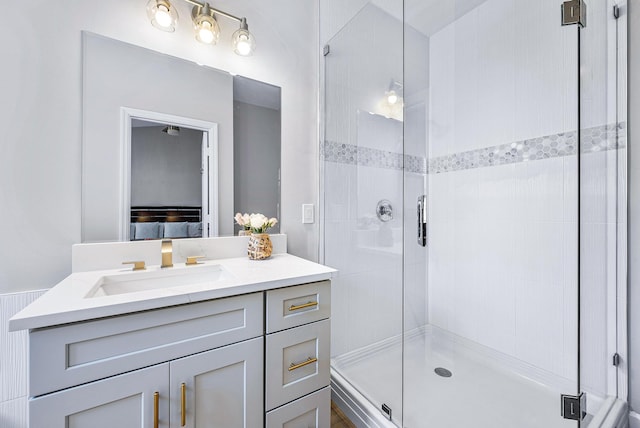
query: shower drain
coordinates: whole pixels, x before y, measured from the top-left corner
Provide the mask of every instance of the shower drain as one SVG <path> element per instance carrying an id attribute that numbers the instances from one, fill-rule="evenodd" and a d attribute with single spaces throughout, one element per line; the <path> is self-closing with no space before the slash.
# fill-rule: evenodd
<path id="1" fill-rule="evenodd" d="M 439 376 L 447 378 L 452 376 L 452 372 L 445 368 L 439 367 L 434 370 L 434 372 Z"/>

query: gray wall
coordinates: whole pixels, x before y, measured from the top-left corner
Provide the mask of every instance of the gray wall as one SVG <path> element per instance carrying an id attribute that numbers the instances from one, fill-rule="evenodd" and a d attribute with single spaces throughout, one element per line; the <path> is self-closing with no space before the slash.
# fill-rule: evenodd
<path id="1" fill-rule="evenodd" d="M 120 204 L 122 186 L 120 165 L 121 147 L 121 107 L 126 107 L 218 123 L 218 177 L 219 235 L 231 235 L 233 230 L 233 186 L 225 185 L 233 180 L 233 81 L 229 74 L 156 52 L 91 34 L 85 34 L 84 40 L 83 113 L 83 149 L 82 238 L 84 242 L 109 241 L 117 240 L 119 236 Z"/>
<path id="2" fill-rule="evenodd" d="M 234 211 L 244 213 L 261 213 L 268 217 L 279 217 L 277 210 L 277 203 L 279 196 L 280 142 L 280 111 L 235 101 L 234 110 Z M 279 225 L 269 231 L 276 234 L 279 229 Z"/>
<path id="3" fill-rule="evenodd" d="M 202 206 L 202 177 L 201 170 L 202 148 L 202 131 L 182 128 L 179 136 L 171 136 L 161 131 L 165 126 L 132 128 L 131 161 L 131 206 Z"/>
<path id="4" fill-rule="evenodd" d="M 640 141 L 640 0 L 629 0 L 629 19 L 628 23 L 629 41 L 629 50 L 628 54 L 629 68 L 628 80 L 629 86 L 629 129 L 628 140 L 629 172 L 628 239 L 628 247 L 629 303 L 628 307 L 629 325 L 629 400 L 632 411 L 640 412 L 640 269 L 640 148 L 636 147 Z M 636 419 L 631 426 L 635 428 L 640 426 L 640 419 Z"/>

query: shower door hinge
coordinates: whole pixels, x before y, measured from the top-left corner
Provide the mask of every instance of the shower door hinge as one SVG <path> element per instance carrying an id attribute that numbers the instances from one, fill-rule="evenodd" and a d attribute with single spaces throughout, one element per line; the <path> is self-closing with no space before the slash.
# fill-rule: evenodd
<path id="1" fill-rule="evenodd" d="M 562 15 L 562 25 L 572 25 L 577 24 L 584 28 L 586 27 L 587 9 L 586 5 L 584 0 L 570 0 L 562 3 L 561 7 Z"/>
<path id="2" fill-rule="evenodd" d="M 561 414 L 564 419 L 575 420 L 581 421 L 586 415 L 586 395 L 583 391 L 579 396 L 567 395 L 561 395 Z"/>
<path id="3" fill-rule="evenodd" d="M 613 366 L 618 367 L 620 363 L 620 355 L 617 353 L 616 352 L 613 356 L 612 361 Z"/>
<path id="4" fill-rule="evenodd" d="M 323 55 L 326 56 L 330 53 L 330 45 L 328 44 L 324 46 L 323 51 Z"/>
<path id="5" fill-rule="evenodd" d="M 383 403 L 381 407 L 382 409 L 382 410 L 387 416 L 389 420 L 392 420 L 392 410 L 388 405 L 384 404 Z"/>

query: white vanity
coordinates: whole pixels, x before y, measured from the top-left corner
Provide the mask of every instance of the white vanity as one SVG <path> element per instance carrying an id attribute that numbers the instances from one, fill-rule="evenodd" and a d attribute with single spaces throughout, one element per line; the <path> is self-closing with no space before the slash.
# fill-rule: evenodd
<path id="1" fill-rule="evenodd" d="M 31 428 L 48 427 L 277 427 L 292 426 L 328 428 L 330 424 L 329 352 L 330 332 L 330 279 L 334 270 L 284 253 L 279 253 L 264 261 L 252 261 L 243 256 L 214 259 L 194 266 L 177 263 L 171 270 L 152 265 L 140 272 L 120 268 L 75 272 L 9 321 L 11 330 L 29 329 L 30 356 L 29 415 Z M 221 246 L 214 240 L 235 238 L 213 238 L 209 240 L 193 240 L 200 246 L 211 243 L 210 253 Z M 189 251 L 187 239 L 177 253 Z M 74 255 L 74 259 L 92 258 L 90 254 Z"/>

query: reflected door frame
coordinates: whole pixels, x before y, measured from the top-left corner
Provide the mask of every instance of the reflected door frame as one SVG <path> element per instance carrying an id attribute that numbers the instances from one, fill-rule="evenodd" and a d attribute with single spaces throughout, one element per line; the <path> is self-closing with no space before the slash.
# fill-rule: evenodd
<path id="1" fill-rule="evenodd" d="M 131 216 L 131 154 L 132 120 L 140 120 L 151 122 L 156 122 L 162 125 L 172 125 L 180 127 L 189 128 L 203 132 L 202 159 L 203 176 L 208 178 L 203 180 L 203 200 L 202 209 L 203 237 L 218 236 L 218 123 L 162 113 L 125 107 L 121 107 L 120 177 L 119 241 L 129 241 Z"/>

